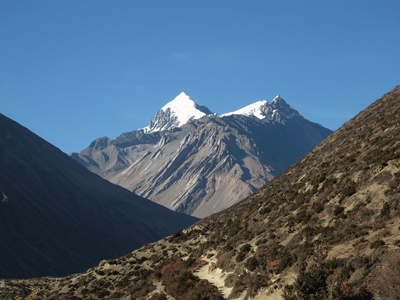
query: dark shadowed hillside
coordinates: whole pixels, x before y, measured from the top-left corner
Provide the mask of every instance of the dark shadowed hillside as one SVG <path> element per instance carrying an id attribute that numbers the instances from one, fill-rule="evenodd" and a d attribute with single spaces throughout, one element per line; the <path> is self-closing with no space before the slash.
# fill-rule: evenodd
<path id="1" fill-rule="evenodd" d="M 0 115 L 0 273 L 0 277 L 34 277 L 47 275 L 60 276 L 82 271 L 97 264 L 101 259 L 118 257 L 129 252 L 145 243 L 156 240 L 194 223 L 196 219 L 182 214 L 178 214 L 152 202 L 144 199 L 118 186 L 112 184 L 87 170 L 61 151 L 7 117 Z"/>
<path id="2" fill-rule="evenodd" d="M 245 200 L 222 212 L 212 215 L 186 230 L 177 232 L 173 235 L 158 242 L 150 244 L 116 260 L 102 261 L 99 266 L 84 273 L 64 278 L 31 280 L 27 281 L 3 281 L 1 291 L 4 296 L 34 299 L 51 298 L 65 299 L 74 297 L 154 299 L 166 299 L 166 295 L 180 299 L 400 299 L 400 131 L 400 85 L 366 109 L 335 132 L 304 158 Z"/>

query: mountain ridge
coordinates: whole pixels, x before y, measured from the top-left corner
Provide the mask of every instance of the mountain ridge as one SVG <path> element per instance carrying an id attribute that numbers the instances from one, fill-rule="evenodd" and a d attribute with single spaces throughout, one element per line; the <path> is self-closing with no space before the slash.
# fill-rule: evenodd
<path id="1" fill-rule="evenodd" d="M 234 115 L 254 116 L 260 119 L 268 119 L 269 121 L 284 124 L 291 118 L 295 116 L 299 117 L 304 118 L 300 113 L 291 106 L 287 104 L 285 100 L 278 94 L 271 102 L 264 100 L 255 102 L 240 109 L 232 112 L 219 115 L 222 117 Z"/>
<path id="2" fill-rule="evenodd" d="M 102 138 L 91 143 L 89 147 L 79 153 L 72 153 L 72 157 L 93 172 L 140 195 L 174 210 L 191 214 L 197 217 L 203 217 L 226 208 L 249 195 L 268 181 L 294 163 L 332 132 L 319 125 L 305 119 L 278 95 L 272 102 L 262 102 L 258 107 L 261 117 L 251 115 L 252 111 L 247 109 L 227 115 L 209 114 L 178 127 L 174 126 L 169 130 L 147 133 L 141 130 L 125 133 L 112 140 Z M 178 101 L 189 101 L 194 108 L 194 103 L 186 94 Z M 169 122 L 171 114 L 165 121 L 159 120 L 160 125 Z"/>
<path id="3" fill-rule="evenodd" d="M 220 117 L 235 115 L 254 116 L 260 119 L 268 118 L 271 121 L 281 122 L 281 119 L 286 120 L 296 115 L 302 117 L 300 113 L 292 107 L 278 94 L 270 103 L 266 100 L 257 101 L 232 112 L 217 114 L 212 112 L 208 107 L 198 104 L 193 100 L 184 92 L 182 92 L 172 100 L 166 104 L 159 110 L 158 110 L 148 126 L 141 129 L 137 129 L 137 131 L 143 130 L 144 133 L 150 133 L 174 129 L 174 128 L 183 126 L 187 123 L 201 118 L 208 115 L 216 115 Z M 275 116 L 276 113 L 278 117 Z"/>

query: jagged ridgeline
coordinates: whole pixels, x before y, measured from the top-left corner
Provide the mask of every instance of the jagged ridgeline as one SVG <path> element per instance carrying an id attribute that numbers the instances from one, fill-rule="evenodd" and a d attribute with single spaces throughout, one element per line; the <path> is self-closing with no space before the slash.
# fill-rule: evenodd
<path id="1" fill-rule="evenodd" d="M 2 295 L 31 299 L 55 298 L 60 299 L 83 298 L 167 299 L 167 295 L 179 299 L 339 299 L 399 299 L 400 259 L 400 122 L 400 85 L 344 125 L 297 163 L 246 199 L 226 210 L 208 217 L 186 230 L 177 232 L 173 235 L 158 242 L 149 244 L 119 259 L 100 262 L 99 266 L 84 273 L 65 278 L 2 282 Z"/>
<path id="2" fill-rule="evenodd" d="M 228 207 L 248 196 L 297 161 L 323 140 L 331 131 L 304 118 L 278 95 L 272 102 L 259 101 L 237 111 L 221 115 L 212 114 L 210 110 L 198 105 L 185 94 L 182 93 L 158 111 L 148 127 L 123 134 L 112 140 L 105 137 L 96 140 L 87 148 L 79 153 L 72 153 L 72 157 L 93 172 L 114 183 L 122 186 L 138 194 L 175 211 L 182 212 L 198 217 L 205 217 Z"/>

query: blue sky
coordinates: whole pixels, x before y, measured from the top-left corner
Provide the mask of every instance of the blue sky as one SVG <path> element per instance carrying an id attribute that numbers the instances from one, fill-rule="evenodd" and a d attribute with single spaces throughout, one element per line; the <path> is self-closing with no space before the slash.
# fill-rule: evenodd
<path id="1" fill-rule="evenodd" d="M 334 130 L 400 83 L 400 1 L 337 0 L 293 1 L 181 0 L 125 0 L 62 0 L 36 1 L 0 0 L 0 112 L 20 123 L 67 153 L 83 150 L 95 138 L 106 136 L 113 138 L 122 133 L 147 126 L 155 112 L 184 90 L 192 99 L 217 113 L 233 111 L 258 100 L 271 100 L 278 94 L 308 119 Z"/>

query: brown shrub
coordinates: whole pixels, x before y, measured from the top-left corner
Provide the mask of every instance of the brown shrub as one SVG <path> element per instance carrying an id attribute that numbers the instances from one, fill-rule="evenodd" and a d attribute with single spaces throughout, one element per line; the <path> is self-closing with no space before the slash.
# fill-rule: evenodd
<path id="1" fill-rule="evenodd" d="M 368 288 L 373 294 L 376 299 L 381 299 L 396 300 L 400 299 L 400 251 L 396 250 L 386 254 L 382 259 L 380 264 L 371 273 L 369 277 L 369 283 Z"/>
<path id="2" fill-rule="evenodd" d="M 177 261 L 168 264 L 163 267 L 161 271 L 163 285 L 165 286 L 166 292 L 172 296 L 177 299 L 200 299 L 219 300 L 224 298 L 218 293 L 218 288 L 217 288 L 205 280 L 201 280 L 190 271 L 186 268 L 183 261 Z"/>
<path id="3" fill-rule="evenodd" d="M 218 260 L 216 264 L 217 267 L 222 269 L 227 272 L 233 271 L 235 264 L 232 260 L 234 254 L 232 250 L 221 255 Z"/>

